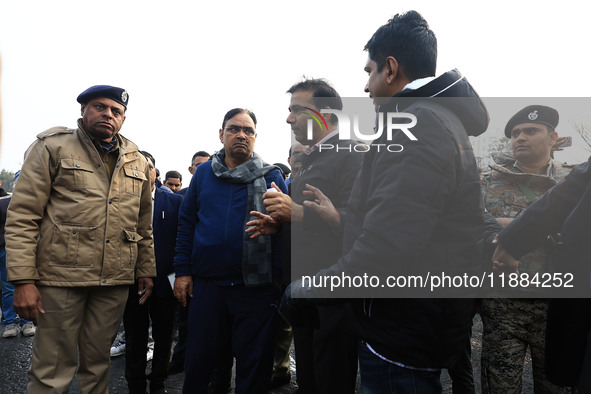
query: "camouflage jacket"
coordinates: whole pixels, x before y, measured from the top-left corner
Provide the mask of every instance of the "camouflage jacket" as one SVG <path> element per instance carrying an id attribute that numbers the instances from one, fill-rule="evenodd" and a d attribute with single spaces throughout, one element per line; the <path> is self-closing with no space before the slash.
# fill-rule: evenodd
<path id="1" fill-rule="evenodd" d="M 525 173 L 519 166 L 514 157 L 509 155 L 492 156 L 495 164 L 490 165 L 491 171 L 483 174 L 482 185 L 482 193 L 486 209 L 496 218 L 515 218 L 548 190 L 565 177 L 571 170 L 573 166 L 557 162 L 552 159 L 536 174 Z M 550 249 L 550 242 L 548 244 L 529 253 L 521 258 L 518 271 L 531 274 L 548 272 Z"/>

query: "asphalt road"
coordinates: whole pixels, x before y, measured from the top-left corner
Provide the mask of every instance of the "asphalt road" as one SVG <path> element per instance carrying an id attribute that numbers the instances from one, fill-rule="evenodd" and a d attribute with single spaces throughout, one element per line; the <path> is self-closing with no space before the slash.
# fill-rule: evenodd
<path id="1" fill-rule="evenodd" d="M 15 338 L 0 338 L 0 394 L 17 394 L 26 392 L 26 377 L 31 358 L 31 351 L 33 339 L 20 336 Z M 480 393 L 480 357 L 482 325 L 478 314 L 474 320 L 472 340 L 472 360 L 476 390 Z M 110 393 L 128 393 L 126 382 L 124 376 L 125 356 L 112 358 L 111 371 L 109 383 Z M 178 394 L 182 392 L 184 374 L 171 375 L 166 382 L 167 391 L 172 394 Z M 531 378 L 531 359 L 528 354 L 526 358 L 526 370 L 523 383 L 523 393 L 533 393 L 533 386 Z M 295 393 L 297 387 L 294 368 L 292 365 L 292 380 L 290 384 L 269 392 L 273 394 L 284 394 Z M 444 393 L 451 393 L 451 382 L 445 370 L 442 375 Z M 75 378 L 70 388 L 70 393 L 79 393 L 77 382 Z M 361 393 L 358 378 L 358 393 Z"/>

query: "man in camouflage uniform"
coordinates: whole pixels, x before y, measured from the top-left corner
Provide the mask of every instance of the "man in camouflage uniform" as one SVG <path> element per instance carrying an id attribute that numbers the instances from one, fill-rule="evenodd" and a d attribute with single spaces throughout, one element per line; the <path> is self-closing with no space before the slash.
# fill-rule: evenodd
<path id="1" fill-rule="evenodd" d="M 494 157 L 495 164 L 491 165 L 491 171 L 483 175 L 483 195 L 486 209 L 504 226 L 568 174 L 571 168 L 557 162 L 551 158 L 552 149 L 559 137 L 555 131 L 559 118 L 558 112 L 553 108 L 533 104 L 521 110 L 510 119 L 505 129 L 505 134 L 511 141 L 513 156 Z M 521 393 L 523 366 L 528 345 L 532 356 L 535 393 L 559 393 L 562 389 L 549 382 L 544 371 L 545 354 L 546 321 L 548 304 L 547 299 L 525 298 L 497 298 L 483 300 L 481 312 L 484 327 L 482 345 L 482 393 Z M 549 255 L 549 246 L 544 246 L 522 257 L 519 264 L 519 273 L 527 273 L 531 276 L 537 272 L 541 274 L 548 271 Z M 536 297 L 535 288 L 528 288 L 516 293 L 517 297 Z"/>

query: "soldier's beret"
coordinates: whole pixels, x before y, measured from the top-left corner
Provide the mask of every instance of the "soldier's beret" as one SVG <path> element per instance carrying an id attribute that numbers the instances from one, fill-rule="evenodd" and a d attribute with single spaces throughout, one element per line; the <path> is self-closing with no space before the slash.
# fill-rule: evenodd
<path id="1" fill-rule="evenodd" d="M 511 138 L 511 131 L 516 125 L 524 123 L 533 123 L 544 124 L 554 130 L 558 124 L 559 120 L 559 115 L 557 111 L 551 107 L 540 105 L 531 105 L 524 108 L 511 117 L 505 128 L 505 134 L 507 138 Z"/>
<path id="2" fill-rule="evenodd" d="M 81 104 L 87 104 L 90 100 L 98 97 L 102 97 L 114 100 L 115 101 L 127 108 L 127 105 L 129 97 L 127 91 L 121 88 L 108 85 L 96 85 L 87 89 L 83 92 L 77 97 L 77 101 Z"/>

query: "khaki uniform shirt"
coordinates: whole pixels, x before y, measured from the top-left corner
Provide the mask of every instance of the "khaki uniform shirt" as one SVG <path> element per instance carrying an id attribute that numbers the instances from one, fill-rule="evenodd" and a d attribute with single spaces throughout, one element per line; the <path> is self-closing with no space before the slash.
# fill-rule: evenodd
<path id="1" fill-rule="evenodd" d="M 132 284 L 136 277 L 152 277 L 156 276 L 151 221 L 152 202 L 147 161 L 138 151 L 137 145 L 117 134 L 117 145 L 111 151 L 116 157 L 110 178 L 103 159 L 103 153 L 98 151 L 79 119 L 77 129 L 56 127 L 39 134 L 27 152 L 8 212 L 6 238 L 8 279 L 16 284 L 36 282 L 41 285 L 69 287 Z"/>

